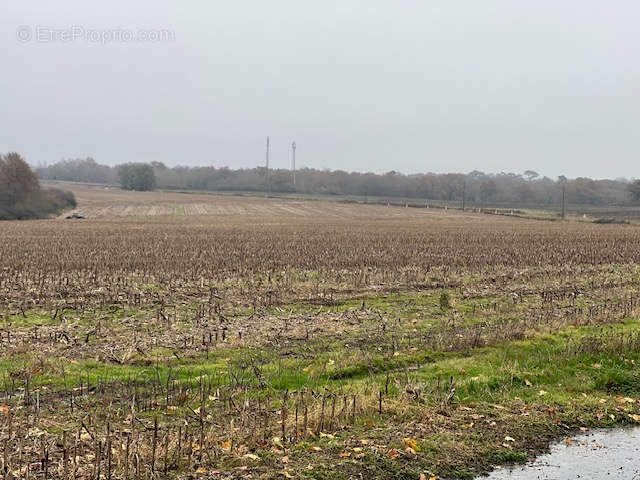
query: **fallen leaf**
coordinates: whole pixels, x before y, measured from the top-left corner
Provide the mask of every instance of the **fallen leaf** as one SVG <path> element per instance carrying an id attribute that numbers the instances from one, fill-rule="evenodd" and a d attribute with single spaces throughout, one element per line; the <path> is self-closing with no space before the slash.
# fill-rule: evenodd
<path id="1" fill-rule="evenodd" d="M 394 459 L 399 456 L 399 451 L 396 449 L 393 449 L 389 450 L 388 454 L 390 458 Z"/>
<path id="2" fill-rule="evenodd" d="M 248 453 L 250 454 L 244 454 L 244 458 L 246 458 L 256 461 L 254 460 L 258 460 L 261 458 L 257 455 Z"/>
<path id="3" fill-rule="evenodd" d="M 9 413 L 9 406 L 5 404 L 4 405 L 0 405 L 0 413 L 5 414 L 5 415 Z"/>
<path id="4" fill-rule="evenodd" d="M 405 438 L 404 437 L 403 442 L 406 446 L 410 448 L 416 452 L 420 451 L 420 447 L 418 443 L 415 439 L 409 438 Z"/>

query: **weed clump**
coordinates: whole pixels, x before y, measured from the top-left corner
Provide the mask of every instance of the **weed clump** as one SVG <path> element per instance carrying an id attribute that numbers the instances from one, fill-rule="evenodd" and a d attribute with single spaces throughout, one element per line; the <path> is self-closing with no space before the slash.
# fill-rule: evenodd
<path id="1" fill-rule="evenodd" d="M 441 310 L 445 311 L 451 309 L 451 300 L 449 292 L 443 291 L 440 296 L 439 299 L 439 303 Z"/>

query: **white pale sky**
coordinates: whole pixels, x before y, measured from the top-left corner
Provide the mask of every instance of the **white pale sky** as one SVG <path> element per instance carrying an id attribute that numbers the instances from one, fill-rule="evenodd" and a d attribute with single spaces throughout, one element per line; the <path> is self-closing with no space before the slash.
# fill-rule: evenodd
<path id="1" fill-rule="evenodd" d="M 393 169 L 404 172 L 537 171 L 548 176 L 639 177 L 640 167 L 640 2 L 633 0 L 535 0 L 326 0 L 314 2 L 295 0 L 187 0 L 183 1 L 151 0 L 2 0 L 0 19 L 0 151 L 19 151 L 33 164 L 89 155 L 104 164 L 155 160 L 175 164 L 251 167 L 263 162 L 265 137 L 271 135 L 273 166 L 289 167 L 291 141 L 297 141 L 298 164 L 310 167 L 381 172 Z M 113 40 L 102 43 L 97 37 L 118 29 L 132 32 L 170 30 L 174 39 L 154 42 Z M 76 39 L 60 38 L 72 28 Z M 54 28 L 59 38 L 48 38 L 48 28 Z"/>

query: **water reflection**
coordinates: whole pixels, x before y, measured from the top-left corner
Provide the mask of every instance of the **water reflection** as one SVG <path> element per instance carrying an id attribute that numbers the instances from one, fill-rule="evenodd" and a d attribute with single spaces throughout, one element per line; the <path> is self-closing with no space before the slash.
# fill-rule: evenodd
<path id="1" fill-rule="evenodd" d="M 629 429 L 599 430 L 571 438 L 569 442 L 565 441 L 552 446 L 550 454 L 542 455 L 532 463 L 525 466 L 512 469 L 503 468 L 495 471 L 488 477 L 483 478 L 490 480 L 563 480 L 586 479 L 613 479 L 640 480 L 640 428 Z"/>

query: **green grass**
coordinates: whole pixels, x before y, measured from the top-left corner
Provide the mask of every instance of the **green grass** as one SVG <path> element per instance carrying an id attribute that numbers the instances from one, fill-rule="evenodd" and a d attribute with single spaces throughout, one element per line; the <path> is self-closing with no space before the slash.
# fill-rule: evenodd
<path id="1" fill-rule="evenodd" d="M 370 352 L 365 360 L 355 361 L 353 353 L 343 342 L 322 343 L 322 353 L 313 358 L 281 358 L 277 351 L 250 349 L 227 349 L 210 353 L 208 360 L 204 356 L 181 358 L 173 356 L 171 350 L 159 347 L 146 353 L 147 364 L 135 361 L 130 366 L 90 360 L 68 362 L 65 358 L 40 360 L 33 353 L 9 356 L 0 360 L 0 366 L 7 371 L 19 371 L 31 365 L 33 370 L 43 372 L 33 376 L 33 385 L 60 386 L 63 382 L 63 371 L 68 386 L 82 381 L 102 379 L 121 380 L 135 378 L 142 380 L 157 378 L 166 379 L 170 371 L 177 380 L 202 374 L 219 376 L 221 382 L 229 381 L 229 368 L 251 385 L 258 382 L 249 367 L 254 363 L 259 365 L 263 376 L 273 391 L 296 390 L 307 386 L 336 388 L 349 385 L 357 389 L 359 383 L 382 383 L 388 374 L 402 376 L 410 366 L 412 371 L 406 374 L 414 381 L 432 387 L 440 382 L 443 386 L 450 378 L 454 379 L 459 401 L 463 403 L 482 401 L 504 401 L 513 396 L 536 402 L 562 401 L 581 393 L 598 393 L 637 394 L 640 388 L 640 352 L 621 352 L 615 357 L 607 351 L 597 354 L 567 355 L 567 343 L 601 331 L 594 327 L 584 327 L 550 335 L 457 353 L 399 351 L 394 355 Z M 623 334 L 640 331 L 638 321 L 629 321 L 625 324 L 611 327 L 607 331 Z"/>
<path id="2" fill-rule="evenodd" d="M 432 472 L 450 478 L 468 478 L 497 464 L 521 462 L 547 445 L 548 441 L 579 427 L 626 425 L 640 403 L 619 406 L 619 397 L 640 397 L 640 348 L 628 348 L 628 340 L 640 334 L 640 321 L 633 319 L 605 326 L 567 327 L 560 332 L 532 335 L 525 339 L 458 351 L 432 351 L 406 341 L 406 335 L 441 333 L 455 310 L 459 327 L 525 316 L 534 297 L 517 304 L 491 297 L 464 299 L 458 292 L 450 291 L 451 309 L 440 308 L 440 289 L 426 294 L 395 294 L 363 299 L 344 300 L 328 307 L 299 304 L 270 309 L 265 318 L 299 312 L 359 313 L 351 328 L 335 337 L 329 333 L 285 345 L 241 347 L 226 346 L 211 350 L 208 354 L 176 355 L 172 349 L 159 345 L 134 355 L 126 365 L 89 358 L 71 358 L 41 355 L 37 350 L 17 351 L 0 358 L 0 385 L 28 380 L 31 388 L 55 389 L 124 381 L 172 380 L 196 391 L 200 375 L 219 386 L 237 383 L 252 397 L 270 397 L 275 409 L 285 393 L 303 390 L 357 393 L 374 400 L 380 390 L 387 390 L 382 417 L 371 411 L 359 417 L 350 430 L 336 433 L 335 439 L 312 438 L 312 445 L 323 449 L 312 454 L 304 444 L 292 453 L 291 467 L 302 478 L 330 478 L 340 480 L 361 473 L 368 478 L 419 478 L 421 473 Z M 121 319 L 146 319 L 150 313 L 116 308 L 82 313 L 62 312 L 70 324 L 90 327 L 96 324 L 98 317 L 105 328 L 123 329 Z M 12 316 L 10 322 L 17 328 L 49 327 L 58 325 L 59 318 L 28 311 L 25 316 Z M 363 457 L 340 457 L 341 452 L 356 445 L 359 438 L 385 445 L 385 449 L 366 449 Z M 406 455 L 402 438 L 415 436 L 420 443 L 420 451 Z M 390 459 L 387 449 L 396 448 L 401 454 Z M 389 325 L 384 333 L 380 328 L 381 318 Z M 498 312 L 484 308 L 499 303 Z M 409 429 L 418 422 L 425 431 Z M 453 385 L 456 393 L 444 404 Z M 505 448 L 506 436 L 516 440 Z M 263 465 L 269 462 L 266 452 Z"/>
<path id="3" fill-rule="evenodd" d="M 45 326 L 58 325 L 62 322 L 60 316 L 54 319 L 52 315 L 47 313 L 31 312 L 26 312 L 23 314 L 17 314 L 0 318 L 0 326 L 25 327 Z"/>

